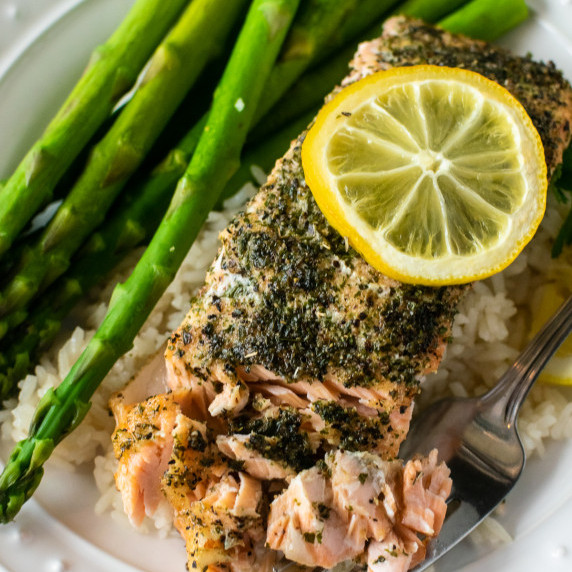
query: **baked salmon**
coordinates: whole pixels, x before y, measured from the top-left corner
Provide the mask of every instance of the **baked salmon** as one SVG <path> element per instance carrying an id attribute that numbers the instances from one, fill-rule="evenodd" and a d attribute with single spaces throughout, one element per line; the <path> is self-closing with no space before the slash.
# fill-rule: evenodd
<path id="1" fill-rule="evenodd" d="M 187 545 L 189 570 L 270 570 L 282 556 L 303 566 L 329 568 L 347 560 L 371 571 L 407 570 L 423 559 L 426 542 L 440 532 L 451 484 L 447 467 L 436 463 L 436 453 L 403 464 L 395 459 L 409 428 L 413 403 L 425 375 L 436 370 L 443 356 L 458 303 L 469 286 L 435 288 L 401 284 L 370 267 L 326 221 L 305 183 L 300 157 L 303 133 L 276 164 L 265 185 L 221 235 L 221 249 L 183 323 L 169 340 L 165 354 L 165 394 L 152 395 L 139 403 L 129 401 L 127 391 L 115 397 L 112 404 L 118 422 L 113 441 L 119 466 L 115 480 L 124 497 L 126 510 L 135 524 L 166 502 Z M 518 57 L 496 47 L 445 32 L 415 20 L 397 17 L 387 21 L 381 38 L 361 44 L 342 87 L 383 68 L 425 63 L 472 69 L 507 87 L 525 106 L 543 139 L 549 172 L 554 173 L 570 140 L 572 91 L 555 67 Z"/>
<path id="2" fill-rule="evenodd" d="M 376 455 L 338 450 L 334 453 L 328 453 L 322 463 L 298 474 L 284 491 L 271 502 L 267 530 L 267 543 L 270 548 L 281 551 L 287 559 L 312 567 L 317 566 L 328 569 L 342 562 L 367 563 L 370 570 L 407 570 L 424 559 L 425 547 L 418 534 L 428 538 L 437 535 L 445 518 L 446 504 L 451 488 L 448 469 L 442 464 L 437 464 L 437 450 L 433 451 L 428 458 L 411 460 L 404 465 L 399 461 L 384 461 Z"/>

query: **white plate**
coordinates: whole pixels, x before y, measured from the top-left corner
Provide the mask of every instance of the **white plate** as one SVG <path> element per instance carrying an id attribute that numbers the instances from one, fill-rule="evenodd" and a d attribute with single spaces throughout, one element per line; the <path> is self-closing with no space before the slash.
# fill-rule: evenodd
<path id="1" fill-rule="evenodd" d="M 7 177 L 55 111 L 81 71 L 93 46 L 107 37 L 134 0 L 0 0 L 0 178 Z M 34 499 L 26 505 L 14 523 L 0 527 L 0 572 L 53 572 L 76 571 L 151 572 L 185 570 L 185 553 L 182 542 L 177 538 L 162 540 L 149 536 L 144 537 L 115 523 L 107 516 L 97 517 L 92 510 L 98 495 L 89 473 L 74 475 L 51 469 L 47 474 Z M 471 572 L 507 571 L 530 572 L 541 569 L 548 572 L 569 572 L 572 568 L 572 536 L 569 531 L 572 520 L 572 442 L 551 444 L 543 460 L 535 457 L 529 461 L 522 479 L 507 500 L 505 512 L 499 519 L 515 541 L 504 546 L 478 545 L 468 539 L 443 559 L 437 569 L 441 572 L 460 570 Z M 568 0 L 530 0 L 535 12 L 530 21 L 502 41 L 519 53 L 532 52 L 535 58 L 552 59 L 572 80 L 572 2 Z"/>

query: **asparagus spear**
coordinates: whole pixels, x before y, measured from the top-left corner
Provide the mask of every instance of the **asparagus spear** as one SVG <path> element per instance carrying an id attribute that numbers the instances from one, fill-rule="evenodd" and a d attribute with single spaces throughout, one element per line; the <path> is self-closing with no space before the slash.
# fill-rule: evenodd
<path id="1" fill-rule="evenodd" d="M 13 278 L 3 290 L 0 302 L 0 314 L 5 316 L 0 323 L 0 336 L 23 321 L 27 314 L 24 310 L 38 291 L 51 283 L 67 269 L 71 256 L 95 227 L 102 222 L 108 209 L 131 175 L 140 164 L 156 139 L 204 67 L 218 52 L 247 0 L 193 0 L 173 29 L 156 50 L 137 91 L 104 138 L 94 148 L 84 171 L 36 245 L 27 252 Z"/>
<path id="2" fill-rule="evenodd" d="M 87 243 L 78 254 L 78 259 L 67 273 L 44 293 L 32 312 L 30 321 L 14 331 L 6 342 L 0 357 L 0 403 L 13 395 L 17 382 L 25 376 L 33 367 L 41 352 L 50 346 L 59 330 L 62 321 L 86 292 L 108 275 L 119 262 L 137 245 L 150 239 L 168 205 L 171 195 L 149 185 L 146 195 L 127 195 L 115 212 L 113 218 L 106 222 L 103 228 L 92 235 Z"/>
<path id="3" fill-rule="evenodd" d="M 143 66 L 161 39 L 181 12 L 188 0 L 137 0 L 123 22 L 107 42 L 94 51 L 88 68 L 42 136 L 32 147 L 0 193 L 0 257 L 7 251 L 19 233 L 38 210 L 50 200 L 55 186 L 78 154 L 109 115 L 117 102 L 132 86 Z"/>
<path id="4" fill-rule="evenodd" d="M 465 0 L 406 0 L 403 4 L 399 6 L 395 13 L 402 14 L 421 19 L 427 22 L 437 22 L 468 2 Z"/>
<path id="5" fill-rule="evenodd" d="M 90 343 L 63 383 L 44 397 L 39 406 L 28 437 L 17 445 L 0 477 L 0 521 L 5 522 L 13 518 L 38 485 L 43 473 L 43 465 L 58 442 L 82 420 L 89 408 L 89 399 L 116 359 L 130 348 L 134 337 L 152 308 L 173 277 L 197 234 L 200 226 L 216 202 L 222 189 L 239 164 L 240 153 L 265 83 L 296 11 L 299 0 L 254 0 L 222 78 L 216 90 L 209 119 L 189 167 L 180 181 L 168 211 L 144 255 L 126 283 L 116 288 L 106 318 Z"/>
<path id="6" fill-rule="evenodd" d="M 528 8 L 523 0 L 512 0 L 500 2 L 496 0 L 473 0 L 461 9 L 442 20 L 441 25 L 452 32 L 457 34 L 463 29 L 465 34 L 475 37 L 474 30 L 478 30 L 480 40 L 492 41 L 527 19 L 528 15 Z"/>

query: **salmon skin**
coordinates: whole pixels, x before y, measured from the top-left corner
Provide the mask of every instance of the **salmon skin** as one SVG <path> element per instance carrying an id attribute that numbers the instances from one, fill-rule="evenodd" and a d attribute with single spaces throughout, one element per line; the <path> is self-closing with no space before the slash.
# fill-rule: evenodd
<path id="1" fill-rule="evenodd" d="M 413 403 L 425 375 L 436 370 L 445 350 L 457 304 L 470 286 L 426 287 L 400 284 L 371 268 L 325 220 L 305 183 L 300 158 L 303 133 L 276 164 L 265 185 L 221 235 L 221 248 L 185 320 L 168 341 L 164 364 L 165 390 L 138 403 L 128 397 L 138 392 L 124 391 L 111 400 L 118 424 L 112 440 L 119 463 L 116 480 L 129 516 L 135 524 L 159 510 L 169 512 L 186 543 L 189 569 L 217 571 L 272 570 L 283 557 L 302 566 L 328 568 L 345 561 L 373 572 L 404 571 L 423 560 L 426 542 L 439 533 L 451 484 L 447 467 L 437 463 L 437 453 L 404 464 L 395 458 L 409 427 Z M 507 87 L 527 109 L 543 140 L 549 172 L 554 173 L 570 140 L 572 91 L 556 68 L 402 17 L 388 19 L 381 38 L 361 44 L 342 87 L 378 70 L 396 66 L 428 63 L 472 69 Z"/>

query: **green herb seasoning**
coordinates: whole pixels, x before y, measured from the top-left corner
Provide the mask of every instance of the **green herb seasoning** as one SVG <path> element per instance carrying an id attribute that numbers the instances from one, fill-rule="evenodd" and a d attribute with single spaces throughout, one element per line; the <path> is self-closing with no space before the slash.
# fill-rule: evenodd
<path id="1" fill-rule="evenodd" d="M 317 458 L 310 445 L 307 433 L 300 430 L 301 420 L 301 415 L 292 408 L 283 408 L 278 411 L 276 416 L 272 415 L 256 418 L 246 415 L 240 416 L 230 421 L 229 428 L 230 433 L 243 434 L 249 435 L 248 446 L 265 457 L 271 459 L 294 469 L 299 472 L 312 466 Z"/>
<path id="2" fill-rule="evenodd" d="M 172 355 L 182 360 L 195 377 L 208 380 L 213 364 L 222 364 L 230 379 L 238 379 L 237 367 L 249 371 L 252 366 L 261 365 L 288 382 L 322 380 L 330 375 L 347 387 L 371 387 L 385 380 L 398 384 L 400 397 L 409 399 L 416 393 L 420 377 L 432 362 L 448 334 L 456 303 L 467 287 L 432 288 L 408 286 L 387 278 L 368 265 L 326 221 L 304 181 L 300 159 L 301 139 L 282 160 L 273 177 L 249 205 L 222 234 L 222 249 L 207 278 L 207 285 L 193 302 L 187 320 L 171 340 Z"/>

